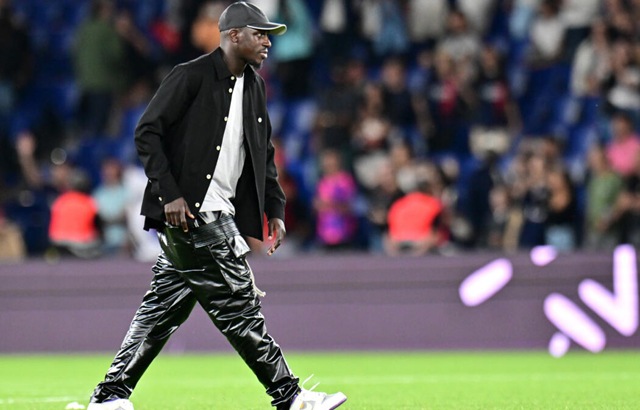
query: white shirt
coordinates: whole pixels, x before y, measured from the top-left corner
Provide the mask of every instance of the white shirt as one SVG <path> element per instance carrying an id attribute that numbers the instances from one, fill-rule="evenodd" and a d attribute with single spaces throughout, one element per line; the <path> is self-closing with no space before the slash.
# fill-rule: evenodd
<path id="1" fill-rule="evenodd" d="M 600 10 L 600 0 L 564 0 L 562 3 L 561 18 L 567 28 L 576 28 L 589 27 L 595 18 L 597 18 Z"/>
<path id="2" fill-rule="evenodd" d="M 565 31 L 565 26 L 559 17 L 546 18 L 540 17 L 533 22 L 531 29 L 531 41 L 540 53 L 543 58 L 552 58 L 556 56 L 560 53 Z"/>
<path id="3" fill-rule="evenodd" d="M 244 77 L 236 77 L 236 82 L 232 92 L 230 107 L 223 136 L 219 157 L 207 192 L 199 213 L 211 211 L 219 211 L 235 216 L 235 209 L 231 202 L 235 196 L 237 183 L 241 175 L 246 157 L 246 152 L 243 146 L 244 139 L 243 124 L 243 95 Z M 207 218 L 203 218 L 208 223 Z"/>

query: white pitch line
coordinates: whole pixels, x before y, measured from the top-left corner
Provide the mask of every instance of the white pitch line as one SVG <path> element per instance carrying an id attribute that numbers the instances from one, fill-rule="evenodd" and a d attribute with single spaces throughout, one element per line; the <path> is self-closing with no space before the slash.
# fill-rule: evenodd
<path id="1" fill-rule="evenodd" d="M 43 398 L 12 398 L 0 399 L 0 405 L 22 404 L 27 403 L 49 403 L 62 402 L 69 401 L 69 402 L 73 401 L 82 400 L 77 397 L 45 397 Z"/>

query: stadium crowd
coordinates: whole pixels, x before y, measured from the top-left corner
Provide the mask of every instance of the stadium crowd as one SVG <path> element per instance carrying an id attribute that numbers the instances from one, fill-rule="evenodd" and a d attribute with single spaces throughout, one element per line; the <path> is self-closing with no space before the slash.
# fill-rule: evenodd
<path id="1" fill-rule="evenodd" d="M 273 20 L 287 23 L 288 33 L 276 39 L 262 75 L 267 83 L 280 180 L 288 199 L 286 218 L 288 236 L 282 252 L 363 250 L 391 254 L 457 253 L 482 249 L 512 251 L 550 244 L 559 250 L 608 249 L 622 242 L 640 246 L 640 27 L 640 0 L 254 0 Z M 0 0 L 0 259 L 20 259 L 28 255 L 71 254 L 82 258 L 127 253 L 141 259 L 154 259 L 157 249 L 152 234 L 142 232 L 139 205 L 146 178 L 138 162 L 132 140 L 134 127 L 156 87 L 172 66 L 213 50 L 219 43 L 217 20 L 227 1 L 125 0 Z"/>

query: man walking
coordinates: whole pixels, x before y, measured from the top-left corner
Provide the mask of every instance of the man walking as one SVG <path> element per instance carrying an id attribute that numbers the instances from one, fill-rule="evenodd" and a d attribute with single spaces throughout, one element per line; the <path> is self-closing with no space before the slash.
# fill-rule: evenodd
<path id="1" fill-rule="evenodd" d="M 249 249 L 241 234 L 262 239 L 263 214 L 267 214 L 269 237 L 276 239 L 267 254 L 273 254 L 285 236 L 284 217 L 285 198 L 278 181 L 263 79 L 253 70 L 261 67 L 271 45 L 268 34 L 283 34 L 287 26 L 270 22 L 259 8 L 244 2 L 230 4 L 220 17 L 221 46 L 213 52 L 190 62 L 176 66 L 163 82 L 142 117 L 135 131 L 135 143 L 149 180 L 142 207 L 146 229 L 157 229 L 162 251 L 153 269 L 154 279 L 104 380 L 95 388 L 88 410 L 132 410 L 133 406 L 128 399 L 140 378 L 174 331 L 186 320 L 196 303 L 201 305 L 265 387 L 277 409 L 331 410 L 341 405 L 347 398 L 342 392 L 330 395 L 303 389 L 289 368 L 279 347 L 267 332 L 252 272 L 245 258 Z"/>

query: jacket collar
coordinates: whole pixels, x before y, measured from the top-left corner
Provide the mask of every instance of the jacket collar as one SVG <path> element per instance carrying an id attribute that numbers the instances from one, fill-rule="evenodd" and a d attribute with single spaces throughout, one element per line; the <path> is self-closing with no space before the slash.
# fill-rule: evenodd
<path id="1" fill-rule="evenodd" d="M 232 76 L 231 72 L 226 64 L 223 59 L 223 53 L 222 49 L 218 46 L 210 55 L 213 60 L 214 68 L 218 82 Z M 251 79 L 251 80 L 255 79 L 255 70 L 251 65 L 247 64 L 244 70 L 245 81 Z"/>

